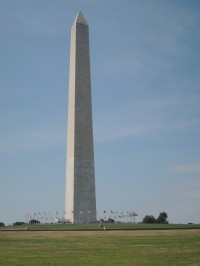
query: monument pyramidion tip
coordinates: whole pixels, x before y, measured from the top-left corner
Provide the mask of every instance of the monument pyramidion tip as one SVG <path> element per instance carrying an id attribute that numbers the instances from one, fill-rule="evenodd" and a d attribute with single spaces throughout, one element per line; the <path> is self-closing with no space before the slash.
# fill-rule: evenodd
<path id="1" fill-rule="evenodd" d="M 79 11 L 76 17 L 75 22 L 75 23 L 88 25 L 88 24 L 82 12 L 80 11 Z"/>

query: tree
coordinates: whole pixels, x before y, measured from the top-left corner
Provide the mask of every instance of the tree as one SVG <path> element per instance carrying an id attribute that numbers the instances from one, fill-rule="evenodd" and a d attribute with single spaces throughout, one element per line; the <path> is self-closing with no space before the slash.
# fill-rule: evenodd
<path id="1" fill-rule="evenodd" d="M 24 225 L 26 223 L 22 222 L 16 222 L 12 224 L 15 226 L 20 225 Z"/>
<path id="2" fill-rule="evenodd" d="M 146 215 L 143 219 L 143 223 L 151 223 L 164 224 L 168 224 L 168 219 L 167 221 L 168 216 L 166 212 L 161 212 L 157 218 L 156 218 L 152 215 Z"/>
<path id="3" fill-rule="evenodd" d="M 33 219 L 29 221 L 29 224 L 40 224 L 40 221 L 36 220 L 37 219 Z"/>
<path id="4" fill-rule="evenodd" d="M 168 224 L 168 219 L 167 221 L 168 216 L 166 212 L 161 212 L 156 220 L 156 223 L 164 224 Z"/>
<path id="5" fill-rule="evenodd" d="M 2 222 L 0 222 L 0 226 L 4 226 L 6 225 Z"/>
<path id="6" fill-rule="evenodd" d="M 115 223 L 115 220 L 111 218 L 108 218 L 108 221 L 106 222 L 111 223 Z"/>
<path id="7" fill-rule="evenodd" d="M 152 223 L 150 224 L 155 223 L 156 223 L 156 220 L 154 216 L 152 215 L 146 215 L 143 219 L 143 223 Z"/>

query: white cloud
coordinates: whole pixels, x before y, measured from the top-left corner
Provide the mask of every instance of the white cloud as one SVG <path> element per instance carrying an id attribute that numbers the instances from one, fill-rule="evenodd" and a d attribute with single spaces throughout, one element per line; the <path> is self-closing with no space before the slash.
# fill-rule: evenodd
<path id="1" fill-rule="evenodd" d="M 57 129 L 51 128 L 43 128 L 24 130 L 23 129 L 19 131 L 12 135 L 1 135 L 0 142 L 0 152 L 10 152 L 15 151 L 30 150 L 44 148 L 53 147 L 63 145 L 65 145 L 65 139 L 66 141 L 65 133 L 66 135 L 66 130 L 63 126 L 63 128 L 58 128 L 57 126 Z"/>
<path id="2" fill-rule="evenodd" d="M 132 125 L 120 126 L 119 124 L 117 125 L 108 125 L 105 127 L 103 127 L 103 124 L 101 127 L 95 128 L 95 133 L 96 131 L 95 137 L 95 141 L 100 142 L 115 141 L 128 137 L 142 135 L 149 134 L 149 132 L 156 128 L 152 125 L 140 125 L 130 126 Z"/>
<path id="3" fill-rule="evenodd" d="M 200 161 L 199 163 L 185 164 L 175 166 L 170 169 L 171 172 L 178 173 L 200 173 Z"/>
<path id="4" fill-rule="evenodd" d="M 180 99 L 173 97 L 174 98 L 156 99 L 150 99 L 138 102 L 131 102 L 123 106 L 117 106 L 116 108 L 103 110 L 94 122 L 95 136 L 95 141 L 99 142 L 110 141 L 114 141 L 133 136 L 152 136 L 161 133 L 170 131 L 175 133 L 178 132 L 192 130 L 200 127 L 200 123 L 199 118 L 188 119 L 184 114 L 187 106 L 187 114 L 189 113 L 189 109 L 194 107 L 196 103 L 193 98 L 189 99 L 189 97 L 186 99 Z M 176 116 L 177 109 L 179 110 L 180 114 Z M 181 109 L 184 112 L 180 112 Z"/>
<path id="5" fill-rule="evenodd" d="M 186 202 L 186 205 L 188 202 L 186 201 L 191 200 L 195 200 L 194 203 L 194 207 L 197 203 L 197 201 L 195 201 L 200 199 L 200 192 L 199 194 L 200 188 L 200 181 L 199 179 L 197 180 L 192 180 L 188 182 L 186 182 L 176 187 L 176 188 L 172 196 L 173 198 L 174 196 L 174 200 L 178 202 Z"/>

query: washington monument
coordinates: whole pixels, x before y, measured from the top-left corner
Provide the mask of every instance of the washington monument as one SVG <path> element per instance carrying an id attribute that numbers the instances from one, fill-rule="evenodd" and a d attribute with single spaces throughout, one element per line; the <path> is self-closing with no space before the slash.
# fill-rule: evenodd
<path id="1" fill-rule="evenodd" d="M 93 136 L 92 109 L 91 90 L 90 67 L 89 42 L 89 27 L 86 20 L 80 10 L 73 24 L 71 30 L 70 61 L 69 86 L 68 111 L 67 147 L 67 159 L 66 182 L 65 218 L 72 223 L 96 222 L 96 203 L 95 182 L 94 159 Z"/>

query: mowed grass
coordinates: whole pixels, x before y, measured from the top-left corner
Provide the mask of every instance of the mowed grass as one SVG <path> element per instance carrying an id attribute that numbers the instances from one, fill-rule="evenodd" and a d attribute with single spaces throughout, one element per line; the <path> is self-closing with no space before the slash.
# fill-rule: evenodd
<path id="1" fill-rule="evenodd" d="M 79 232 L 75 231 L 54 231 L 50 232 L 38 231 L 20 231 L 0 232 L 0 265 L 74 265 L 78 266 L 87 265 L 135 265 L 140 266 L 147 265 L 158 266 L 167 265 L 200 265 L 200 230 L 196 229 L 184 230 L 181 229 L 177 230 L 144 230 L 134 231 L 83 231 Z"/>
<path id="2" fill-rule="evenodd" d="M 25 224 L 27 225 L 9 226 L 0 226 L 0 231 L 3 230 L 23 230 L 28 226 L 33 230 L 94 230 L 99 229 L 99 224 L 45 224 L 33 225 Z M 200 229 L 200 224 L 147 224 L 139 223 L 141 224 L 125 223 L 106 223 L 105 225 L 107 229 L 146 229 L 153 228 L 155 229 L 164 228 L 168 229 L 173 228 L 180 228 L 184 229 L 187 228 L 196 229 Z"/>

